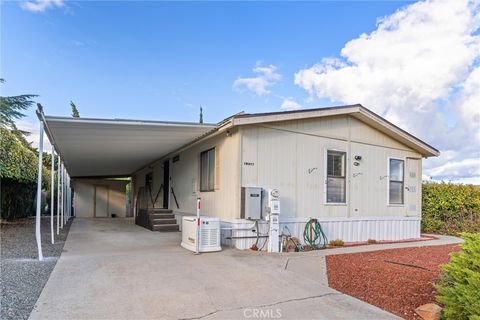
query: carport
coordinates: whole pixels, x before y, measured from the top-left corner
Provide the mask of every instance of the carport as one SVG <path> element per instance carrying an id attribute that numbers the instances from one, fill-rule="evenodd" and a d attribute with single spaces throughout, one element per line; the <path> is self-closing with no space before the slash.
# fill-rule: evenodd
<path id="1" fill-rule="evenodd" d="M 52 146 L 52 172 L 54 172 L 55 154 L 57 155 L 58 171 L 58 182 L 56 186 L 53 173 L 51 183 L 52 197 L 51 208 L 54 208 L 54 192 L 57 191 L 57 235 L 64 224 L 71 216 L 71 201 L 72 197 L 70 185 L 71 178 L 84 178 L 95 179 L 129 177 L 140 168 L 153 163 L 164 156 L 193 142 L 209 132 L 217 129 L 217 125 L 200 123 L 163 121 L 114 119 L 80 118 L 49 116 L 44 114 L 42 106 L 38 104 L 37 114 L 40 124 L 39 136 L 39 165 L 37 187 L 36 229 L 36 238 L 39 256 L 39 260 L 43 260 L 40 235 L 40 219 L 42 171 L 43 135 L 44 131 Z M 54 242 L 54 227 L 53 210 L 51 210 L 51 241 Z"/>

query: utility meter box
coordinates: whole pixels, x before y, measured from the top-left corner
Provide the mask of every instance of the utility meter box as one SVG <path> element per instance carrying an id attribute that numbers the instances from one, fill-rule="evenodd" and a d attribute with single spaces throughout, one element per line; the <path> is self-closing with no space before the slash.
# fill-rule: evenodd
<path id="1" fill-rule="evenodd" d="M 279 190 L 277 189 L 269 189 L 268 192 L 268 201 L 269 213 L 272 214 L 280 214 L 280 197 Z"/>
<path id="2" fill-rule="evenodd" d="M 241 187 L 241 219 L 257 220 L 261 219 L 262 193 L 262 188 L 258 187 Z"/>
<path id="3" fill-rule="evenodd" d="M 269 214 L 268 218 L 269 222 L 269 233 L 268 252 L 280 252 L 280 231 L 279 233 L 280 225 L 279 219 L 280 211 L 280 194 L 278 189 L 268 189 L 268 202 Z"/>

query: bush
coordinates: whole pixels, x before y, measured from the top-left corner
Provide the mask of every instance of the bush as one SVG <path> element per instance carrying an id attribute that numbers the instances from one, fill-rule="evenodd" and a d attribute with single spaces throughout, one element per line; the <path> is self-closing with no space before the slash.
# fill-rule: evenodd
<path id="1" fill-rule="evenodd" d="M 331 246 L 340 247 L 344 246 L 344 241 L 340 239 L 335 239 L 337 240 L 331 240 L 329 243 Z"/>
<path id="2" fill-rule="evenodd" d="M 422 189 L 422 232 L 455 235 L 457 235 L 462 232 L 480 232 L 480 188 L 476 186 L 448 183 L 424 183 Z"/>
<path id="3" fill-rule="evenodd" d="M 480 319 L 480 233 L 473 234 L 469 233 L 463 233 L 462 236 L 465 241 L 461 246 L 462 251 L 451 254 L 451 262 L 443 266 L 444 275 L 437 286 L 440 295 L 436 298 L 440 303 L 444 304 L 443 314 L 446 319 Z"/>
<path id="4" fill-rule="evenodd" d="M 35 211 L 35 202 L 37 182 L 38 166 L 38 158 L 36 152 L 30 148 L 27 144 L 11 131 L 4 128 L 0 127 L 0 202 L 1 218 L 11 220 L 32 215 Z M 42 170 L 42 188 L 46 193 L 48 202 L 50 198 L 50 169 L 44 166 Z"/>
<path id="5" fill-rule="evenodd" d="M 374 239 L 368 239 L 367 242 L 369 244 L 375 244 L 378 242 Z"/>

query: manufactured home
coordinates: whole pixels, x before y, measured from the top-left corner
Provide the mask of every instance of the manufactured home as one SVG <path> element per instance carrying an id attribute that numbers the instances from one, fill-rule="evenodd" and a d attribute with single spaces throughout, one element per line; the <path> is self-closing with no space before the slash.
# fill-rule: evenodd
<path id="1" fill-rule="evenodd" d="M 266 232 L 267 224 L 264 219 L 267 213 L 265 200 L 266 190 L 278 189 L 280 204 L 280 233 L 288 233 L 301 239 L 307 221 L 312 217 L 318 220 L 329 239 L 341 239 L 347 242 L 364 241 L 368 239 L 385 240 L 420 238 L 422 159 L 439 155 L 439 151 L 384 119 L 361 105 L 344 106 L 281 112 L 249 114 L 241 113 L 214 124 L 72 118 L 42 116 L 49 136 L 74 181 L 74 186 L 84 186 L 86 196 L 76 198 L 84 207 L 91 208 L 90 217 L 95 216 L 96 187 L 104 191 L 100 179 L 116 177 L 130 177 L 132 182 L 132 209 L 124 214 L 119 212 L 118 216 L 135 216 L 136 223 L 157 230 L 181 230 L 182 216 L 196 214 L 197 198 L 201 199 L 202 215 L 220 217 L 222 244 L 242 249 L 249 248 L 255 241 L 252 221 L 245 215 L 246 201 L 245 190 L 259 190 L 258 228 Z M 148 216 L 155 213 L 159 215 L 158 219 Z"/>

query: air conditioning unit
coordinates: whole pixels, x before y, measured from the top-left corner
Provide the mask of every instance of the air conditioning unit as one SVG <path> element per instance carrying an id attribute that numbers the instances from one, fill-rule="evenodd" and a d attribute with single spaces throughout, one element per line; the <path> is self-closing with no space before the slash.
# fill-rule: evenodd
<path id="1" fill-rule="evenodd" d="M 220 236 L 220 218 L 202 216 L 200 219 L 201 224 L 200 233 L 199 252 L 208 252 L 221 251 Z M 194 216 L 184 216 L 182 220 L 182 239 L 181 246 L 186 249 L 194 252 L 196 251 L 197 231 L 197 218 Z"/>

